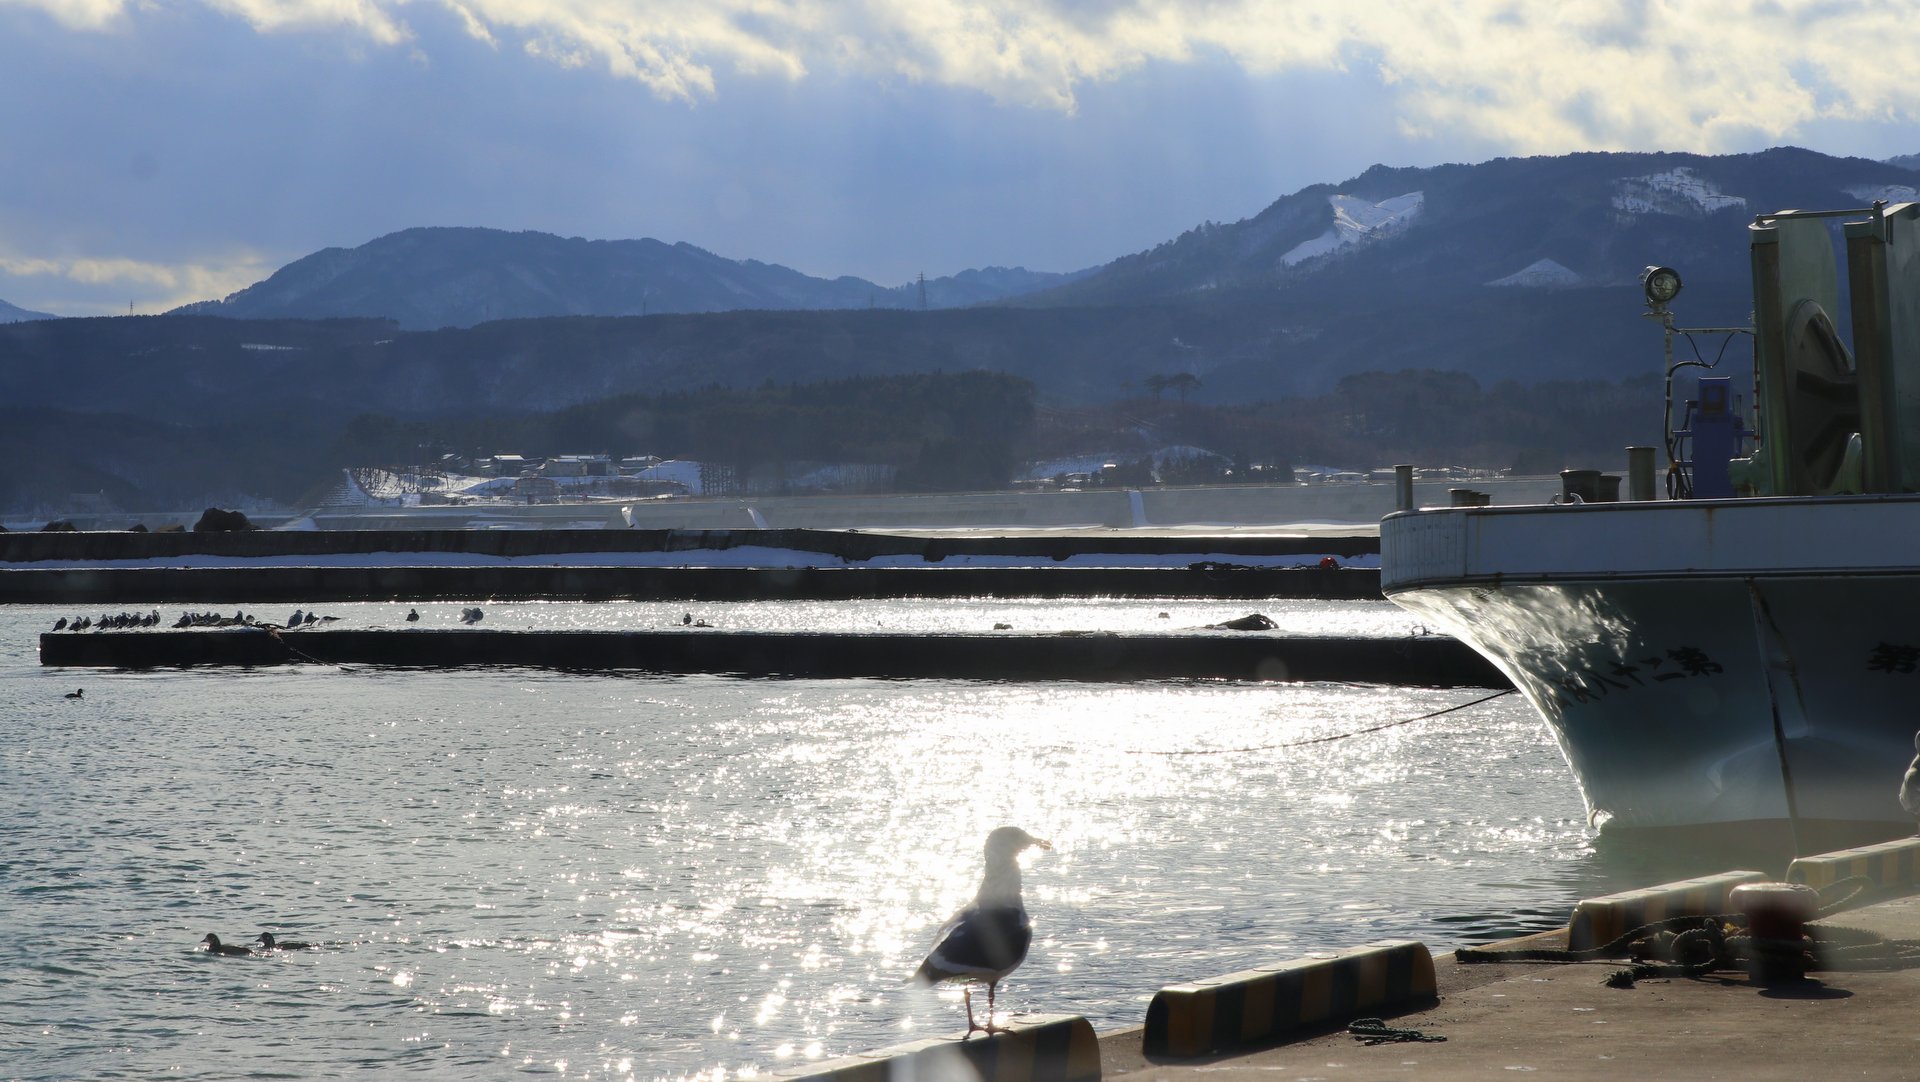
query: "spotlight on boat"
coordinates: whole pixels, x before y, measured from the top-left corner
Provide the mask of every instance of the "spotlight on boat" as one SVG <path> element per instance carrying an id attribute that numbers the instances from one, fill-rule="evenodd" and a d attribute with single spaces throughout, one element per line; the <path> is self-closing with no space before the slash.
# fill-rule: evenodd
<path id="1" fill-rule="evenodd" d="M 1643 289 L 1648 306 L 1657 310 L 1662 309 L 1674 299 L 1681 290 L 1682 283 L 1679 274 L 1670 267 L 1649 266 L 1643 271 L 1642 278 Z"/>

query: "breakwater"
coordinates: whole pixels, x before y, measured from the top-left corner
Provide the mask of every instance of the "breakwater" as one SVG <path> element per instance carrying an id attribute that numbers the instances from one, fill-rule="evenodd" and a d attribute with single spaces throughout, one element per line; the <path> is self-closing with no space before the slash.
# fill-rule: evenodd
<path id="1" fill-rule="evenodd" d="M 830 568 L 612 567 L 532 565 L 448 566 L 316 566 L 0 569 L 0 603 L 34 604 L 265 603 L 537 599 L 587 601 L 641 600 L 710 601 L 924 598 L 1209 597 L 1229 599 L 1286 598 L 1341 600 L 1380 600 L 1379 577 L 1376 569 L 1256 568 L 1211 565 L 1180 568 Z"/>
<path id="2" fill-rule="evenodd" d="M 1194 678 L 1237 680 L 1363 682 L 1435 687 L 1507 687 L 1504 676 L 1459 641 L 1439 636 L 1314 638 L 1244 634 L 923 634 L 709 631 L 501 631 L 477 629 L 361 629 L 290 631 L 238 627 L 213 630 L 41 634 L 39 641 L 42 666 L 128 668 L 310 664 L 371 664 L 431 668 L 504 665 L 587 671 L 614 670 L 786 677 L 1126 681 Z"/>
<path id="3" fill-rule="evenodd" d="M 534 530 L 258 531 L 227 533 L 0 533 L 0 603 L 98 604 L 481 600 L 837 600 L 918 597 L 1052 598 L 1082 596 L 1379 599 L 1377 569 L 1316 566 L 1376 554 L 1377 537 L 1362 533 L 1336 535 L 1133 532 L 995 534 L 972 532 L 924 535 L 811 529 L 636 530 Z"/>
<path id="4" fill-rule="evenodd" d="M 857 563 L 887 558 L 908 558 L 934 563 L 957 557 L 1019 558 L 1060 562 L 1091 554 L 1144 557 L 1196 553 L 1251 557 L 1328 555 L 1344 558 L 1378 554 L 1378 533 L 1357 530 L 1343 534 L 1132 531 L 1000 533 L 972 531 L 916 534 L 822 529 L 738 529 L 522 530 L 402 529 L 398 530 L 189 532 L 0 532 L 0 566 L 52 561 L 114 562 L 203 558 L 365 557 L 398 554 L 438 554 L 511 559 L 554 556 L 602 556 L 622 554 L 724 552 L 746 549 L 777 550 Z"/>

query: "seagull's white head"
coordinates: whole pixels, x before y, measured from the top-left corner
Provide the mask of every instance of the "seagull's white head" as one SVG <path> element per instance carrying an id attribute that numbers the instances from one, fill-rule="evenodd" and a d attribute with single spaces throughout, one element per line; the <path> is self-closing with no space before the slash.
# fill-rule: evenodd
<path id="1" fill-rule="evenodd" d="M 1035 837 L 1018 827 L 1005 826 L 996 829 L 989 834 L 985 844 L 986 862 L 991 865 L 1012 861 L 1020 852 L 1032 847 L 1048 850 L 1052 848 L 1049 842 Z"/>

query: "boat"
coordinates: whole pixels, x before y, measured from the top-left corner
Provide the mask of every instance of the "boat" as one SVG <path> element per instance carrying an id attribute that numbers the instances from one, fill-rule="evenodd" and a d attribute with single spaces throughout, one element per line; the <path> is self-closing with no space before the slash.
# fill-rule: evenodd
<path id="1" fill-rule="evenodd" d="M 1915 833 L 1896 796 L 1920 726 L 1920 258 L 1920 203 L 1877 203 L 1862 209 L 1758 215 L 1748 228 L 1754 290 L 1752 325 L 1721 330 L 1753 344 L 1752 411 L 1742 408 L 1725 375 L 1702 375 L 1679 426 L 1671 409 L 1675 373 L 1696 362 L 1673 362 L 1674 338 L 1700 329 L 1677 327 L 1671 305 L 1681 285 L 1674 269 L 1652 266 L 1643 276 L 1648 315 L 1664 326 L 1668 349 L 1667 486 L 1657 493 L 1653 450 L 1630 451 L 1626 498 L 1615 499 L 1595 475 L 1568 471 L 1553 502 L 1519 506 L 1458 506 L 1401 510 L 1382 519 L 1382 589 L 1391 600 L 1472 646 L 1506 674 L 1550 727 L 1583 793 L 1589 822 L 1602 834 L 1703 827 L 1768 832 L 1794 845 L 1855 844 Z M 1848 274 L 1844 310 L 1835 249 L 1844 249 Z M 1851 347 L 1836 328 L 1839 315 L 1850 320 Z"/>

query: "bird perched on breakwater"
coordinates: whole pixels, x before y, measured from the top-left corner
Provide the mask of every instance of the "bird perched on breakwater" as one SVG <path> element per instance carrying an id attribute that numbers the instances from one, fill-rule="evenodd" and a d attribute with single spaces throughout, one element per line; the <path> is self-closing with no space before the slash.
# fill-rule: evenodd
<path id="1" fill-rule="evenodd" d="M 1916 757 L 1905 773 L 1899 792 L 1899 799 L 1902 807 L 1910 814 L 1920 820 L 1920 731 L 1915 734 Z"/>
<path id="2" fill-rule="evenodd" d="M 66 693 L 64 697 L 69 700 L 79 700 L 84 698 L 84 688 L 78 688 L 72 692 Z"/>
<path id="3" fill-rule="evenodd" d="M 1020 871 L 1016 857 L 1028 847 L 1051 849 L 1051 844 L 1015 827 L 1000 827 L 990 833 L 985 844 L 985 873 L 974 901 L 954 916 L 938 933 L 936 944 L 911 979 L 925 985 L 947 981 L 964 981 L 963 996 L 968 1016 L 968 1036 L 979 1030 L 991 1035 L 1006 1030 L 992 1023 L 997 984 L 1024 962 L 1032 937 L 1031 923 L 1022 899 Z M 971 986 L 976 981 L 984 981 L 989 989 L 986 1024 L 976 1022 L 971 1005 Z"/>
<path id="4" fill-rule="evenodd" d="M 314 944 L 301 941 L 279 941 L 271 932 L 263 932 L 256 939 L 262 946 L 264 950 L 306 950 L 312 948 Z"/>
<path id="5" fill-rule="evenodd" d="M 208 933 L 201 942 L 206 944 L 209 953 L 224 956 L 248 956 L 254 954 L 248 947 L 237 945 L 223 944 L 215 933 Z"/>

